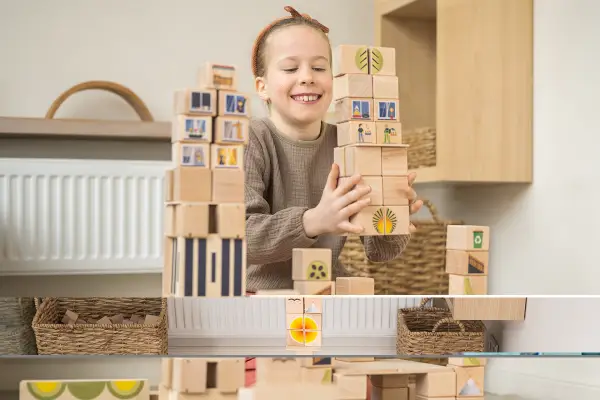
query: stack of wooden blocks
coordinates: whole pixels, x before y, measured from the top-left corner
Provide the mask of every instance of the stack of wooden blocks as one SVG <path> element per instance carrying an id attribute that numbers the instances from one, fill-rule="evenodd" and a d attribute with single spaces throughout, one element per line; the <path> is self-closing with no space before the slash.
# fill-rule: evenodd
<path id="1" fill-rule="evenodd" d="M 373 189 L 370 194 L 371 204 L 351 218 L 351 222 L 359 224 L 365 228 L 363 235 L 396 235 L 409 234 L 409 221 L 408 146 L 402 143 L 402 129 L 398 110 L 399 104 L 399 89 L 394 48 L 372 47 L 357 45 L 339 45 L 334 52 L 334 88 L 335 116 L 337 127 L 337 146 L 334 152 L 334 160 L 340 167 L 340 184 L 355 174 L 361 174 L 362 180 L 357 186 L 368 185 Z"/>
<path id="2" fill-rule="evenodd" d="M 416 384 L 416 400 L 459 400 L 463 399 L 478 400 L 484 400 L 484 366 L 465 366 L 461 358 L 450 358 L 448 368 L 444 370 L 417 375 Z"/>
<path id="3" fill-rule="evenodd" d="M 159 400 L 181 399 L 192 400 L 238 400 L 238 389 L 245 387 L 245 359 L 241 358 L 162 358 L 162 366 L 161 381 L 159 387 Z"/>
<path id="4" fill-rule="evenodd" d="M 318 297 L 291 296 L 285 298 L 286 322 L 286 347 L 293 350 L 304 347 L 320 347 L 322 344 L 322 323 L 323 313 L 322 298 Z"/>
<path id="5" fill-rule="evenodd" d="M 447 228 L 446 255 L 446 271 L 449 275 L 449 295 L 486 295 L 488 292 L 488 273 L 490 230 L 488 226 L 450 225 Z"/>
<path id="6" fill-rule="evenodd" d="M 207 63 L 201 68 L 197 88 L 176 91 L 174 98 L 174 110 L 175 116 L 172 126 L 172 144 L 174 168 L 167 172 L 165 227 L 165 261 L 163 277 L 163 296 L 188 296 L 215 297 L 245 296 L 246 282 L 245 208 L 244 201 L 244 148 L 248 141 L 250 106 L 248 96 L 236 91 L 237 81 L 235 67 Z"/>

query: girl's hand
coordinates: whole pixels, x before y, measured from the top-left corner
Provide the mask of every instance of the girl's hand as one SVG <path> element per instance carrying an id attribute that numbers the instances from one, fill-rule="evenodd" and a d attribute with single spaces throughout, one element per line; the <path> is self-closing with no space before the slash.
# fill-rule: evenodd
<path id="1" fill-rule="evenodd" d="M 421 200 L 417 200 L 417 195 L 416 191 L 412 187 L 412 186 L 416 178 L 416 173 L 413 172 L 408 175 L 408 183 L 411 190 L 408 197 L 410 206 L 410 211 L 409 209 L 411 215 L 418 212 L 421 208 L 423 206 L 423 202 Z M 411 223 L 409 228 L 410 234 L 417 230 L 415 226 Z"/>
<path id="2" fill-rule="evenodd" d="M 324 190 L 320 202 L 316 207 L 305 212 L 303 218 L 304 228 L 307 236 L 314 237 L 324 234 L 341 234 L 350 233 L 359 234 L 363 232 L 364 228 L 359 225 L 350 223 L 349 218 L 370 204 L 370 198 L 360 199 L 371 192 L 371 187 L 352 188 L 362 180 L 360 175 L 353 176 L 345 182 L 338 186 L 339 168 L 338 164 L 333 164 Z"/>

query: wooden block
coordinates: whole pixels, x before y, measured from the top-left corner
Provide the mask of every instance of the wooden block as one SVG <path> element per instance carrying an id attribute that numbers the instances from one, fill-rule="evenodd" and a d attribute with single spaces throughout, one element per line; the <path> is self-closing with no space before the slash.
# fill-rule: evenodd
<path id="1" fill-rule="evenodd" d="M 374 121 L 375 126 L 376 136 L 376 143 L 385 144 L 402 144 L 402 126 L 401 122 L 387 121 Z"/>
<path id="2" fill-rule="evenodd" d="M 447 228 L 447 239 L 446 248 L 454 250 L 464 250 L 489 251 L 490 233 L 490 229 L 486 226 L 464 225 L 449 225 Z"/>
<path id="3" fill-rule="evenodd" d="M 408 181 L 408 176 L 382 176 L 382 204 L 388 206 L 409 206 L 409 198 L 411 191 Z"/>
<path id="4" fill-rule="evenodd" d="M 337 124 L 349 121 L 373 121 L 373 98 L 346 98 L 334 101 L 335 117 L 335 123 Z"/>
<path id="5" fill-rule="evenodd" d="M 266 289 L 262 290 L 258 290 L 255 294 L 254 297 L 259 296 L 267 296 L 294 295 L 298 295 L 300 294 L 291 289 Z"/>
<path id="6" fill-rule="evenodd" d="M 162 285 L 162 297 L 168 297 L 175 292 L 172 291 L 173 278 L 172 274 L 173 274 L 174 267 L 176 264 L 174 260 L 177 254 L 176 239 L 164 236 L 163 241 L 163 247 L 164 251 L 163 258 Z"/>
<path id="7" fill-rule="evenodd" d="M 469 276 L 457 275 L 449 274 L 449 294 L 454 295 L 487 295 L 487 281 L 488 277 L 484 275 L 477 276 L 473 275 Z"/>
<path id="8" fill-rule="evenodd" d="M 172 149 L 172 160 L 177 167 L 183 166 L 201 168 L 209 168 L 210 162 L 210 151 L 211 145 L 207 143 L 182 143 L 178 142 L 173 144 Z"/>
<path id="9" fill-rule="evenodd" d="M 177 236 L 175 232 L 176 232 L 176 225 L 175 208 L 176 210 L 175 204 L 166 204 L 164 211 L 164 232 L 165 236 L 169 237 L 173 237 Z"/>
<path id="10" fill-rule="evenodd" d="M 305 330 L 304 333 L 304 338 L 305 342 L 304 343 L 306 347 L 321 347 L 322 345 L 322 332 L 321 330 L 315 331 L 317 330 Z"/>
<path id="11" fill-rule="evenodd" d="M 198 86 L 201 88 L 207 88 L 223 90 L 237 90 L 237 75 L 235 66 L 211 63 L 206 61 L 199 69 L 198 80 Z"/>
<path id="12" fill-rule="evenodd" d="M 365 176 L 382 176 L 382 148 L 378 146 L 367 146 L 356 145 L 344 147 L 345 171 L 344 176 L 351 176 L 355 174 L 359 174 Z"/>
<path id="13" fill-rule="evenodd" d="M 214 297 L 244 296 L 246 292 L 246 250 L 245 239 L 229 239 L 221 238 L 217 235 L 212 234 L 205 238 L 185 238 L 179 237 L 175 239 L 176 243 L 177 254 L 173 261 L 171 274 L 172 278 L 171 293 L 179 297 L 187 296 Z"/>
<path id="14" fill-rule="evenodd" d="M 464 357 L 460 358 L 450 357 L 448 359 L 448 365 L 455 366 L 472 367 L 485 366 L 487 363 L 487 359 L 480 357 Z"/>
<path id="15" fill-rule="evenodd" d="M 332 382 L 333 369 L 330 367 L 325 367 L 321 368 L 301 368 L 301 383 L 308 383 L 327 384 Z"/>
<path id="16" fill-rule="evenodd" d="M 298 248 L 293 250 L 292 255 L 292 279 L 300 281 L 331 281 L 332 250 L 328 248 Z"/>
<path id="17" fill-rule="evenodd" d="M 396 388 L 384 388 L 373 386 L 371 392 L 371 400 L 408 400 L 408 387 Z"/>
<path id="18" fill-rule="evenodd" d="M 409 234 L 410 218 L 408 206 L 368 206 L 350 218 L 351 222 L 361 225 L 365 230 L 360 234 L 365 236 L 390 235 L 404 235 Z"/>
<path id="19" fill-rule="evenodd" d="M 180 142 L 204 142 L 209 143 L 212 141 L 213 123 L 212 117 L 208 116 L 203 116 L 178 115 L 173 118 L 172 126 L 171 143 Z"/>
<path id="20" fill-rule="evenodd" d="M 382 98 L 399 99 L 399 80 L 397 76 L 393 75 L 369 75 L 372 79 L 372 90 L 373 94 L 372 97 L 377 98 Z"/>
<path id="21" fill-rule="evenodd" d="M 79 398 L 99 400 L 117 400 L 126 398 L 132 400 L 148 400 L 150 397 L 150 385 L 147 379 L 134 379 L 112 380 L 98 379 L 96 380 L 82 379 L 80 380 L 22 380 L 19 385 L 19 399 L 26 400 L 53 399 L 59 400 L 63 399 L 67 400 Z"/>
<path id="22" fill-rule="evenodd" d="M 345 363 L 352 362 L 371 362 L 375 361 L 375 357 L 335 357 L 335 360 L 345 362 Z M 334 362 L 334 366 L 335 368 L 335 364 Z"/>
<path id="23" fill-rule="evenodd" d="M 375 144 L 377 140 L 375 123 L 371 121 L 350 121 L 337 124 L 337 145 L 340 146 L 363 143 L 368 143 Z"/>
<path id="24" fill-rule="evenodd" d="M 485 366 L 471 367 L 453 366 L 456 374 L 456 390 L 455 394 L 457 398 L 472 397 L 480 397 L 484 396 L 484 375 Z"/>
<path id="25" fill-rule="evenodd" d="M 369 186 L 371 187 L 371 192 L 361 198 L 371 198 L 371 205 L 383 205 L 383 178 L 380 176 L 363 176 L 357 185 L 354 186 L 357 188 L 361 188 Z M 339 179 L 338 186 L 343 184 L 351 178 L 349 177 L 343 177 Z"/>
<path id="26" fill-rule="evenodd" d="M 211 154 L 210 158 L 211 162 L 211 169 L 238 169 L 243 170 L 244 163 L 243 159 L 244 153 L 244 145 L 229 145 L 211 144 Z"/>
<path id="27" fill-rule="evenodd" d="M 451 397 L 446 396 L 440 397 L 432 397 L 419 395 L 415 395 L 415 400 L 456 400 L 456 397 L 450 396 Z M 470 399 L 473 400 L 480 400 L 478 399 Z"/>
<path id="28" fill-rule="evenodd" d="M 161 379 L 160 383 L 167 388 L 172 388 L 173 370 L 173 358 L 165 357 L 161 359 Z"/>
<path id="29" fill-rule="evenodd" d="M 208 374 L 207 361 L 201 358 L 173 358 L 173 376 L 172 387 L 175 392 L 186 392 L 192 394 L 196 394 L 205 393 L 207 386 L 207 378 Z"/>
<path id="30" fill-rule="evenodd" d="M 301 365 L 300 358 L 287 358 L 283 357 L 275 358 L 256 357 L 256 384 L 258 385 L 278 383 L 285 384 L 298 382 L 301 378 Z"/>
<path id="31" fill-rule="evenodd" d="M 409 381 L 408 388 L 408 399 L 411 400 L 416 400 L 417 395 L 416 394 L 416 382 L 414 381 Z M 415 379 L 417 378 L 413 375 L 412 377 Z"/>
<path id="32" fill-rule="evenodd" d="M 304 297 L 300 296 L 289 296 L 285 298 L 285 305 L 286 315 L 296 314 L 300 315 L 304 313 Z"/>
<path id="33" fill-rule="evenodd" d="M 461 297 L 447 299 L 451 304 L 450 308 L 454 319 L 459 320 L 470 320 L 499 321 L 503 320 L 518 321 L 525 320 L 527 298 L 477 298 Z"/>
<path id="34" fill-rule="evenodd" d="M 446 250 L 446 272 L 451 274 L 460 275 L 488 275 L 489 251 L 476 251 L 454 250 Z"/>
<path id="35" fill-rule="evenodd" d="M 244 117 L 220 116 L 214 119 L 214 143 L 221 144 L 247 144 L 249 137 L 249 119 Z"/>
<path id="36" fill-rule="evenodd" d="M 408 146 L 399 146 L 398 145 L 391 147 L 381 147 L 381 175 L 388 176 L 403 176 L 408 175 Z"/>
<path id="37" fill-rule="evenodd" d="M 329 367 L 333 366 L 331 357 L 299 357 L 300 363 L 303 368 L 313 368 L 318 369 L 322 367 Z"/>
<path id="38" fill-rule="evenodd" d="M 409 375 L 405 374 L 395 374 L 393 375 L 370 375 L 369 378 L 371 383 L 374 387 L 385 388 L 404 388 L 408 387 L 409 381 Z"/>
<path id="39" fill-rule="evenodd" d="M 333 49 L 333 75 L 337 76 L 345 74 L 369 74 L 369 48 L 365 45 L 339 45 Z"/>
<path id="40" fill-rule="evenodd" d="M 375 121 L 399 121 L 399 103 L 398 99 L 374 99 L 373 107 L 374 113 L 373 111 Z"/>
<path id="41" fill-rule="evenodd" d="M 373 98 L 373 80 L 370 75 L 353 73 L 354 74 L 345 74 L 340 76 L 334 77 L 333 84 L 333 100 L 337 100 L 349 97 L 352 98 Z"/>
<path id="42" fill-rule="evenodd" d="M 336 277 L 336 295 L 374 295 L 374 279 L 366 277 Z"/>
<path id="43" fill-rule="evenodd" d="M 206 188 L 210 188 L 213 183 L 213 176 L 210 169 L 190 167 L 176 167 L 173 172 L 173 196 L 172 200 L 176 202 L 188 202 L 192 203 L 197 202 L 211 202 L 211 191 Z"/>
<path id="44" fill-rule="evenodd" d="M 333 281 L 294 281 L 294 290 L 298 291 L 302 295 L 331 295 L 335 294 L 335 285 Z"/>
<path id="45" fill-rule="evenodd" d="M 417 375 L 416 386 L 416 394 L 419 395 L 429 397 L 455 397 L 456 389 L 456 373 L 451 367 L 444 369 L 444 370 Z"/>
<path id="46" fill-rule="evenodd" d="M 239 388 L 245 386 L 245 358 L 224 358 L 218 360 L 216 363 L 216 378 L 215 387 L 220 393 L 231 394 L 236 393 Z"/>
<path id="47" fill-rule="evenodd" d="M 183 203 L 173 205 L 175 212 L 174 231 L 172 236 L 177 237 L 200 238 L 209 236 L 209 204 L 205 203 Z"/>
<path id="48" fill-rule="evenodd" d="M 343 147 L 335 147 L 334 150 L 334 163 L 338 165 L 340 171 L 339 173 L 341 177 L 346 176 L 345 168 L 345 148 Z"/>
<path id="49" fill-rule="evenodd" d="M 246 94 L 230 90 L 218 90 L 218 116 L 224 116 L 243 117 L 250 118 L 250 99 Z"/>
<path id="50" fill-rule="evenodd" d="M 245 238 L 246 229 L 245 218 L 246 214 L 245 205 L 244 203 L 222 203 L 216 205 L 216 230 L 214 233 L 218 234 L 221 238 Z"/>
<path id="51" fill-rule="evenodd" d="M 303 312 L 306 314 L 322 314 L 323 312 L 322 298 L 318 297 L 316 297 L 306 296 L 305 298 L 304 296 L 303 307 Z"/>
<path id="52" fill-rule="evenodd" d="M 245 180 L 244 171 L 239 169 L 219 169 L 212 169 L 212 194 L 211 199 L 213 203 L 244 203 L 244 184 Z M 204 191 L 207 191 L 204 186 Z"/>
<path id="53" fill-rule="evenodd" d="M 164 198 L 165 202 L 168 202 L 173 201 L 173 194 L 174 174 L 174 170 L 172 169 L 168 169 L 165 173 L 165 182 L 164 186 L 165 194 Z"/>
<path id="54" fill-rule="evenodd" d="M 335 399 L 342 400 L 346 400 L 367 399 L 367 386 L 368 384 L 366 375 L 345 375 L 338 372 L 334 372 L 333 377 L 333 383 L 337 385 L 338 389 L 338 394 Z"/>
<path id="55" fill-rule="evenodd" d="M 383 75 L 396 76 L 396 55 L 395 48 L 391 47 L 387 47 L 369 46 L 369 73 L 372 75 Z"/>
<path id="56" fill-rule="evenodd" d="M 183 89 L 175 92 L 174 99 L 174 114 L 179 115 L 183 114 L 188 115 L 215 116 L 217 115 L 217 94 L 216 90 L 210 89 L 203 89 L 199 90 L 191 89 Z"/>

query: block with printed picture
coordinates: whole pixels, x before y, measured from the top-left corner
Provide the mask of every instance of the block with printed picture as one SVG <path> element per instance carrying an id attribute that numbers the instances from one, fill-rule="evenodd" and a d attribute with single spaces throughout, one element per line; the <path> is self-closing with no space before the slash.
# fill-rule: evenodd
<path id="1" fill-rule="evenodd" d="M 210 91 L 192 91 L 190 98 L 190 112 L 202 112 L 213 115 L 215 110 L 214 92 Z"/>
<path id="2" fill-rule="evenodd" d="M 197 143 L 193 144 L 185 143 L 175 143 L 172 148 L 173 150 L 173 160 L 177 166 L 206 167 L 209 165 L 209 154 L 210 144 L 206 143 Z"/>
<path id="3" fill-rule="evenodd" d="M 172 142 L 182 141 L 197 142 L 205 142 L 210 143 L 212 140 L 212 117 L 198 117 L 183 115 L 178 115 L 173 122 L 172 131 Z"/>
<path id="4" fill-rule="evenodd" d="M 215 118 L 215 122 L 214 143 L 229 144 L 233 143 L 238 144 L 247 144 L 249 133 L 249 121 L 247 118 L 239 117 L 232 117 L 224 116 Z"/>
<path id="5" fill-rule="evenodd" d="M 392 99 L 375 99 L 375 105 L 376 113 L 375 120 L 398 121 L 398 100 Z"/>
<path id="6" fill-rule="evenodd" d="M 211 147 L 211 168 L 216 169 L 243 169 L 243 159 L 244 145 L 225 145 L 213 144 Z"/>
<path id="7" fill-rule="evenodd" d="M 352 100 L 352 119 L 367 120 L 371 120 L 371 105 L 369 101 L 361 100 Z"/>
<path id="8" fill-rule="evenodd" d="M 243 93 L 232 91 L 221 90 L 219 93 L 219 116 L 225 116 L 250 117 L 249 106 L 249 97 Z"/>

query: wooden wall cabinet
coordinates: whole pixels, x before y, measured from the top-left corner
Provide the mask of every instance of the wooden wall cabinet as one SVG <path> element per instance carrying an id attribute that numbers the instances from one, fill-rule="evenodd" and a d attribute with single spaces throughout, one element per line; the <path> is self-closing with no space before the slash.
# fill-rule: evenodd
<path id="1" fill-rule="evenodd" d="M 533 156 L 532 122 L 533 96 L 533 0 L 375 0 L 375 45 L 396 48 L 396 70 L 399 80 L 400 105 L 399 110 L 404 132 L 419 128 L 432 127 L 436 129 L 435 149 L 436 159 L 435 165 L 416 168 L 418 182 L 481 183 L 532 183 Z"/>

